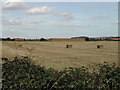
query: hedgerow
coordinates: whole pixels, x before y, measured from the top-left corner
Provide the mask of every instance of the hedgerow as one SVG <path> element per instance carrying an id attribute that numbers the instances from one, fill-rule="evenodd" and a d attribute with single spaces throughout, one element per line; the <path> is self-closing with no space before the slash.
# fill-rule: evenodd
<path id="1" fill-rule="evenodd" d="M 119 90 L 120 88 L 120 68 L 118 67 L 114 64 L 109 64 L 105 62 L 106 63 L 95 65 L 97 66 L 93 66 L 91 70 L 89 70 L 90 68 L 82 66 L 78 68 L 73 68 L 71 67 L 60 71 L 52 69 L 52 68 L 47 69 L 38 65 L 35 65 L 32 61 L 27 58 L 21 58 L 14 60 L 5 62 L 2 67 L 3 74 L 2 77 L 2 90 L 22 90 L 35 89 L 42 90 L 65 89 L 81 90 L 82 89 L 86 90 L 87 89 L 96 89 L 94 90 L 101 89 L 112 90 L 114 89 Z"/>

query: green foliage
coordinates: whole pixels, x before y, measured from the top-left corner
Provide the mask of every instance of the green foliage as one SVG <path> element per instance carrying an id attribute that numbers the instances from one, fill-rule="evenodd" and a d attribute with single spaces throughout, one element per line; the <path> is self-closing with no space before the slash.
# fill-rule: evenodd
<path id="1" fill-rule="evenodd" d="M 73 68 L 71 67 L 67 69 L 61 70 L 63 71 L 58 71 L 51 68 L 47 69 L 44 67 L 39 66 L 32 63 L 29 59 L 25 58 L 22 58 L 11 61 L 7 61 L 7 62 L 3 64 L 3 82 L 2 80 L 3 85 L 2 90 L 27 90 L 33 88 L 38 88 L 36 89 L 41 90 L 60 89 L 72 89 L 76 90 L 83 89 L 96 89 L 94 90 L 101 89 L 107 89 L 112 90 L 114 89 L 119 90 L 120 88 L 120 69 L 118 66 L 117 68 L 115 64 L 110 64 L 106 63 L 93 66 L 93 71 L 89 71 L 88 67 Z"/>

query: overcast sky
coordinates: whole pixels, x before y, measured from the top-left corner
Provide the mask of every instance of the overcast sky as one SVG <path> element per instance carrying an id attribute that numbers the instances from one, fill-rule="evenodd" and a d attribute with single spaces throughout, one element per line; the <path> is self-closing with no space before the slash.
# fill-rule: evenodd
<path id="1" fill-rule="evenodd" d="M 2 19 L 3 27 L 2 31 L 3 37 L 20 38 L 67 38 L 81 36 L 95 37 L 110 36 L 118 36 L 118 23 L 119 25 L 118 18 L 118 3 L 116 2 L 69 2 L 44 2 L 18 2 L 4 2 L 3 5 L 2 9 L 3 11 L 0 15 L 0 17 L 4 17 Z"/>

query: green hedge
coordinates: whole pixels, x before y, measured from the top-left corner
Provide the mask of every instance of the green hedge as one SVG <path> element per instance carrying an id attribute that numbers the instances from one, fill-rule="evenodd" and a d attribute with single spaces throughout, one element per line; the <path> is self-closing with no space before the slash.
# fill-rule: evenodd
<path id="1" fill-rule="evenodd" d="M 39 66 L 32 63 L 29 59 L 25 58 L 21 58 L 16 60 L 11 61 L 7 61 L 7 62 L 3 64 L 3 73 L 2 78 L 3 78 L 2 82 L 3 86 L 2 85 L 2 90 L 24 90 L 35 89 L 35 88 L 39 90 L 50 90 L 56 89 L 54 90 L 63 89 L 67 90 L 68 89 L 79 90 L 84 89 L 82 90 L 91 89 L 96 89 L 94 90 L 101 89 L 112 90 L 114 89 L 119 90 L 120 88 L 120 68 L 118 67 L 114 64 L 110 64 L 106 63 L 100 64 L 97 65 L 92 67 L 91 69 L 87 67 L 72 68 L 72 67 L 59 71 L 55 70 L 51 68 L 47 69 L 44 67 Z"/>

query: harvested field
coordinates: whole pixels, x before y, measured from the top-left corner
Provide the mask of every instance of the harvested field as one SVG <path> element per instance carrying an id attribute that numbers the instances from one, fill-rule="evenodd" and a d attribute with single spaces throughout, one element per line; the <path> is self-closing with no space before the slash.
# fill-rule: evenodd
<path id="1" fill-rule="evenodd" d="M 48 42 L 30 41 L 3 41 L 2 44 L 2 57 L 12 58 L 16 56 L 28 56 L 34 60 L 36 64 L 37 64 L 48 67 L 52 67 L 56 69 L 61 69 L 67 67 L 73 66 L 74 67 L 78 67 L 82 65 L 92 64 L 96 64 L 101 63 L 105 61 L 109 62 L 113 62 L 117 63 L 118 61 L 118 41 L 97 41 L 79 42 Z M 102 45 L 105 47 L 99 48 L 98 50 L 97 45 Z M 66 48 L 66 45 L 72 45 L 72 48 Z"/>

